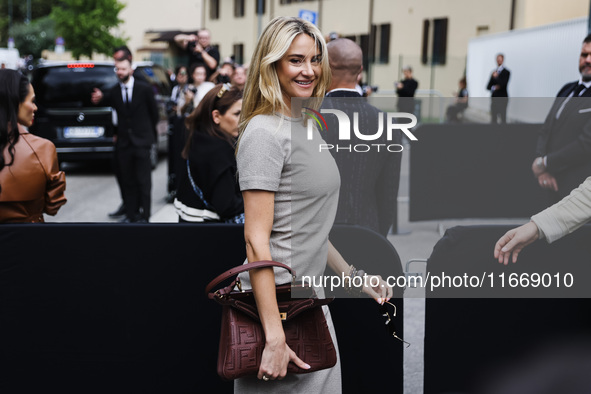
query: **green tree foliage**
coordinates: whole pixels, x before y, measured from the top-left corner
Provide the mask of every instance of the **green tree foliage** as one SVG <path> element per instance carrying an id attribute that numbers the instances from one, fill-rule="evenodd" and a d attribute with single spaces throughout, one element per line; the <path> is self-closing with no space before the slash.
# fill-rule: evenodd
<path id="1" fill-rule="evenodd" d="M 48 16 L 34 20 L 28 24 L 23 23 L 15 24 L 12 29 L 12 35 L 15 42 L 15 46 L 19 51 L 21 55 L 32 54 L 36 58 L 41 57 L 41 52 L 45 49 L 51 49 L 53 46 L 55 41 L 54 24 L 53 20 Z"/>
<path id="2" fill-rule="evenodd" d="M 9 10 L 10 0 L 0 0 L 0 47 L 6 47 L 9 36 L 9 22 L 10 8 Z M 31 0 L 31 19 L 34 20 L 50 14 L 52 7 L 55 3 L 55 0 Z M 12 24 L 14 28 L 19 24 L 25 23 L 27 8 L 27 1 L 23 0 L 12 0 Z"/>
<path id="3" fill-rule="evenodd" d="M 111 35 L 111 29 L 116 28 L 122 21 L 119 17 L 119 12 L 126 6 L 117 0 L 60 0 L 50 13 L 56 24 L 55 29 L 57 34 L 65 39 L 65 48 L 72 51 L 72 55 L 77 59 L 84 55 L 90 58 L 94 52 L 111 55 L 113 48 L 125 44 L 125 39 Z"/>

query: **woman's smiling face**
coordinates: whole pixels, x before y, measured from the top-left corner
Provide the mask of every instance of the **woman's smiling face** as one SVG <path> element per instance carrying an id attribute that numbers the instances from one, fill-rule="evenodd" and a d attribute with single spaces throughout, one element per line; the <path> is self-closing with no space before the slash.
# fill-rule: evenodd
<path id="1" fill-rule="evenodd" d="M 320 62 L 322 56 L 316 44 L 314 39 L 306 34 L 299 34 L 292 42 L 288 50 L 285 54 L 282 59 L 277 62 L 276 70 L 283 95 L 283 99 L 288 108 L 291 108 L 291 97 L 311 97 L 321 75 L 321 69 Z"/>

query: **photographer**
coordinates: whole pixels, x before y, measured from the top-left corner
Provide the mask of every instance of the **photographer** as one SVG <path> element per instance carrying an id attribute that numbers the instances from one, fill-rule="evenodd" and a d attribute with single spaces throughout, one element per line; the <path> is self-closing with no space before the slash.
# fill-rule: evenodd
<path id="1" fill-rule="evenodd" d="M 246 68 L 242 65 L 236 65 L 233 73 L 231 79 L 231 84 L 242 90 L 244 89 L 244 87 L 246 80 L 246 76 L 247 72 Z"/>
<path id="2" fill-rule="evenodd" d="M 206 81 L 206 65 L 198 63 L 191 66 L 191 73 L 192 81 L 185 93 L 185 103 L 181 109 L 181 114 L 188 115 L 196 108 L 207 92 L 215 86 L 212 82 Z"/>
<path id="3" fill-rule="evenodd" d="M 215 84 L 226 83 L 230 83 L 235 67 L 233 62 L 229 60 L 225 60 L 222 64 L 218 70 L 213 74 L 211 76 L 208 80 Z"/>
<path id="4" fill-rule="evenodd" d="M 378 91 L 378 86 L 376 85 L 370 85 L 363 83 L 362 82 L 360 86 L 359 84 L 359 89 L 360 87 L 362 97 L 368 97 L 373 93 L 374 93 Z"/>
<path id="5" fill-rule="evenodd" d="M 187 67 L 183 66 L 177 66 L 175 73 L 175 79 L 177 83 L 173 88 L 171 94 L 171 98 L 167 106 L 167 110 L 169 117 L 176 116 L 181 117 L 182 113 L 181 109 L 185 103 L 185 94 L 189 87 L 188 82 L 188 72 Z"/>
<path id="6" fill-rule="evenodd" d="M 414 100 L 415 93 L 418 87 L 418 82 L 413 77 L 413 72 L 411 66 L 406 65 L 402 70 L 404 77 L 401 81 L 395 82 L 396 92 L 399 98 L 403 98 L 398 100 L 397 105 L 397 109 L 399 112 L 414 113 L 415 107 L 415 98 Z"/>
<path id="7" fill-rule="evenodd" d="M 187 66 L 197 63 L 205 64 L 207 73 L 206 78 L 207 79 L 215 72 L 218 66 L 220 58 L 220 55 L 218 50 L 210 45 L 211 40 L 209 31 L 206 29 L 200 29 L 197 34 L 179 34 L 174 37 L 174 41 L 184 50 L 185 50 L 188 56 L 188 61 Z"/>
<path id="8" fill-rule="evenodd" d="M 171 94 L 171 98 L 167 105 L 167 111 L 169 119 L 168 148 L 168 184 L 169 200 L 172 201 L 177 192 L 180 171 L 183 167 L 183 162 L 181 156 L 181 151 L 183 147 L 185 138 L 185 127 L 184 122 L 185 118 L 183 110 L 185 106 L 186 94 L 189 88 L 188 82 L 189 78 L 187 67 L 183 65 L 178 65 L 175 70 L 175 79 L 178 83 L 173 88 Z"/>

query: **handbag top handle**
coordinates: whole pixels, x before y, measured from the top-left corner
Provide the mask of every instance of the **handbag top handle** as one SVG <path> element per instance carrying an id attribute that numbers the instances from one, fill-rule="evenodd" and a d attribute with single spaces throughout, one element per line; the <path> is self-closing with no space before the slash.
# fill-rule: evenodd
<path id="1" fill-rule="evenodd" d="M 279 267 L 288 270 L 294 278 L 296 275 L 295 271 L 290 267 L 282 263 L 274 261 L 268 260 L 264 260 L 240 265 L 232 268 L 226 271 L 218 276 L 209 283 L 206 287 L 205 292 L 209 298 L 213 298 L 215 294 L 211 292 L 215 287 L 224 281 L 237 275 L 242 272 L 248 271 L 254 269 L 269 267 Z"/>

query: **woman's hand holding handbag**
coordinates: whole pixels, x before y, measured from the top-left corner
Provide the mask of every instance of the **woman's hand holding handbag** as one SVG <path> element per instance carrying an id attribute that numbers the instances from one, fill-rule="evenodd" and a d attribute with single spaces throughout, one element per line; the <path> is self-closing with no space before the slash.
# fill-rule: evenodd
<path id="1" fill-rule="evenodd" d="M 288 373 L 307 373 L 333 367 L 337 360 L 336 350 L 331 337 L 322 307 L 332 301 L 332 299 L 318 299 L 313 289 L 309 286 L 295 285 L 295 272 L 287 265 L 272 261 L 259 261 L 238 266 L 226 271 L 210 282 L 206 288 L 206 295 L 222 305 L 222 319 L 217 369 L 219 375 L 225 379 L 234 379 L 258 373 L 265 344 L 265 336 L 259 317 L 254 296 L 252 290 L 243 291 L 237 274 L 253 269 L 268 267 L 280 267 L 288 270 L 292 274 L 293 282 L 276 286 L 276 294 L 287 345 L 301 359 L 312 368 L 304 370 L 293 363 L 288 364 Z M 235 280 L 228 286 L 214 290 L 214 288 L 226 280 L 236 276 Z M 292 298 L 297 293 L 297 298 Z"/>

